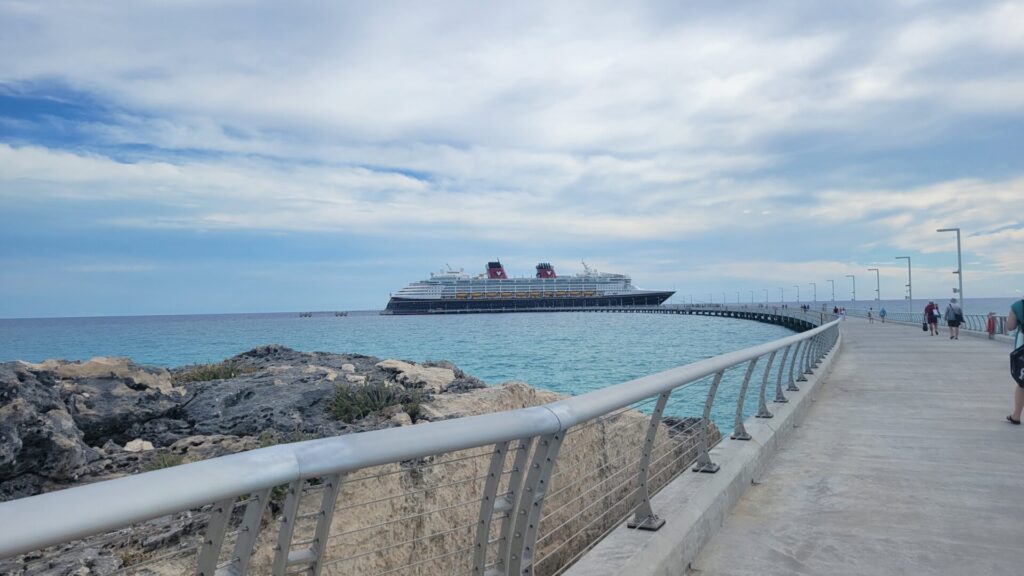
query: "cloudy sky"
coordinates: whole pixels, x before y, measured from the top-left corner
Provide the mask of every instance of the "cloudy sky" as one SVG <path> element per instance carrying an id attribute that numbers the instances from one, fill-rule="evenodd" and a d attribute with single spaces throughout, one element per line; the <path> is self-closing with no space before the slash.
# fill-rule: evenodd
<path id="1" fill-rule="evenodd" d="M 839 296 L 849 292 L 848 274 L 856 274 L 861 300 L 875 288 L 866 268 L 881 268 L 883 298 L 903 297 L 906 268 L 895 256 L 913 256 L 915 296 L 946 297 L 955 281 L 955 237 L 934 230 L 957 225 L 964 230 L 965 292 L 970 296 L 1013 296 L 1024 285 L 1024 2 L 753 2 L 263 3 L 236 1 L 116 2 L 0 1 L 0 317 L 382 308 L 391 292 L 448 264 L 474 273 L 499 256 L 512 274 L 529 273 L 538 261 L 551 261 L 562 274 L 580 271 L 580 259 L 601 270 L 630 273 L 641 288 L 673 289 L 697 300 L 779 292 L 807 299 L 816 281 L 820 300 L 834 278 Z"/>

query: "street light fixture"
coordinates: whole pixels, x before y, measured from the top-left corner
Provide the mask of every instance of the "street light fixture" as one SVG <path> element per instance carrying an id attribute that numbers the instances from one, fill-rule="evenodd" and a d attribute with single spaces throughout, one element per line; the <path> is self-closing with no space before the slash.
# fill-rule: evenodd
<path id="1" fill-rule="evenodd" d="M 784 288 L 780 287 L 779 289 L 780 291 L 780 306 L 784 301 Z"/>
<path id="2" fill-rule="evenodd" d="M 831 285 L 831 294 L 832 292 L 831 300 L 834 304 L 835 300 L 835 287 L 834 280 L 827 280 Z"/>
<path id="3" fill-rule="evenodd" d="M 852 301 L 851 301 L 853 305 L 856 305 L 856 290 L 855 275 L 847 275 L 845 276 L 851 278 L 852 282 Z"/>
<path id="4" fill-rule="evenodd" d="M 796 290 L 796 302 L 799 306 L 800 302 L 800 289 L 799 285 L 793 285 Z"/>
<path id="5" fill-rule="evenodd" d="M 894 259 L 907 259 L 908 281 L 907 285 L 908 293 L 907 297 L 908 301 L 908 312 L 913 312 L 912 291 L 911 257 L 909 256 L 899 256 Z"/>
<path id="6" fill-rule="evenodd" d="M 816 283 L 814 282 L 810 282 L 809 285 L 811 285 L 813 289 L 813 291 L 812 302 L 816 304 Z"/>
<path id="7" fill-rule="evenodd" d="M 880 301 L 880 273 L 878 268 L 869 268 L 868 271 L 876 271 L 876 301 Z"/>
<path id="8" fill-rule="evenodd" d="M 962 310 L 964 306 L 964 298 L 962 292 L 962 270 L 961 247 L 961 239 L 960 228 L 956 228 L 947 228 L 937 229 L 937 232 L 955 232 L 957 239 L 957 253 L 958 269 L 952 273 L 959 275 L 958 276 L 958 288 L 957 292 L 961 305 Z"/>
<path id="9" fill-rule="evenodd" d="M 750 290 L 751 296 L 751 303 L 754 304 L 755 300 L 754 301 L 755 296 L 755 292 L 754 290 Z"/>
<path id="10" fill-rule="evenodd" d="M 769 302 L 769 289 L 764 289 L 765 293 L 765 295 L 766 301 L 765 299 L 766 306 Z"/>

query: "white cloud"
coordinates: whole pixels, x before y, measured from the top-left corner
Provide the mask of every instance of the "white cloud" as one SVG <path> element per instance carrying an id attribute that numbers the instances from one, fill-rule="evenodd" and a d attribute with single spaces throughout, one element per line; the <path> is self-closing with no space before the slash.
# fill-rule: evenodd
<path id="1" fill-rule="evenodd" d="M 967 230 L 994 230 L 1012 222 L 1024 195 L 1022 170 L 934 176 L 915 165 L 905 167 L 912 179 L 869 167 L 857 179 L 841 154 L 848 148 L 882 154 L 919 151 L 935 141 L 954 142 L 977 118 L 1020 120 L 1024 99 L 1024 6 L 1021 2 L 942 4 L 908 2 L 852 5 L 844 9 L 707 6 L 548 3 L 514 4 L 441 3 L 425 9 L 386 3 L 291 6 L 232 2 L 139 3 L 47 3 L 0 1 L 0 89 L 29 92 L 53 84 L 97 100 L 105 111 L 73 123 L 88 141 L 71 152 L 30 144 L 0 144 L 0 202 L 11 205 L 34 198 L 127 205 L 97 223 L 119 227 L 335 232 L 399 238 L 410 243 L 439 236 L 507 242 L 680 242 L 740 239 L 756 251 L 784 241 L 795 263 L 744 262 L 745 274 L 797 273 L 854 266 L 860 255 L 893 248 L 930 255 L 948 251 L 948 239 L 934 234 L 937 227 L 958 225 Z M 1021 270 L 1020 227 L 970 237 L 968 246 L 999 275 Z M 679 263 L 707 282 L 743 272 L 702 259 L 697 245 L 692 260 Z M 840 147 L 831 175 L 804 157 L 830 153 L 830 145 Z M 833 239 L 846 253 L 824 260 L 813 249 Z M 27 132 L 24 122 L 5 118 L 3 126 Z M 825 234 L 804 249 L 807 233 Z M 819 190 L 814 181 L 841 182 Z"/>

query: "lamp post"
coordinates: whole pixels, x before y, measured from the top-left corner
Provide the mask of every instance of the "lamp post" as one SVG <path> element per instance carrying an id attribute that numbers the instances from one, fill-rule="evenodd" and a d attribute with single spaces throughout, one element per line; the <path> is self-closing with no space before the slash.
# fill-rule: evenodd
<path id="1" fill-rule="evenodd" d="M 832 297 L 831 295 L 831 300 L 834 304 L 835 300 L 835 287 L 834 280 L 827 280 L 831 285 L 831 291 Z"/>
<path id="2" fill-rule="evenodd" d="M 908 279 L 907 287 L 908 291 L 908 312 L 913 313 L 912 292 L 912 285 L 911 262 L 911 256 L 899 256 L 894 259 L 907 259 Z"/>
<path id="3" fill-rule="evenodd" d="M 737 291 L 737 303 L 739 306 L 740 302 L 740 291 Z"/>
<path id="4" fill-rule="evenodd" d="M 754 304 L 755 300 L 754 301 L 755 296 L 755 292 L 754 290 L 750 290 L 751 296 L 751 304 Z"/>
<path id="5" fill-rule="evenodd" d="M 769 289 L 764 289 L 765 293 L 765 295 L 766 301 L 765 299 L 766 306 L 769 302 Z"/>
<path id="6" fill-rule="evenodd" d="M 964 298 L 962 292 L 962 270 L 961 247 L 961 241 L 960 228 L 956 228 L 949 228 L 937 229 L 937 232 L 955 232 L 957 240 L 957 253 L 958 269 L 952 273 L 959 275 L 958 276 L 958 295 L 961 305 L 962 311 L 964 307 Z"/>
<path id="7" fill-rule="evenodd" d="M 722 297 L 723 295 L 722 303 L 724 307 L 726 303 L 726 293 L 724 292 L 722 292 Z"/>
<path id="8" fill-rule="evenodd" d="M 711 293 L 709 293 L 709 298 L 708 303 L 711 304 L 713 303 L 713 294 Z"/>
<path id="9" fill-rule="evenodd" d="M 856 290 L 855 275 L 847 275 L 845 276 L 851 278 L 852 282 L 852 301 L 851 301 L 853 305 L 856 305 Z"/>
<path id="10" fill-rule="evenodd" d="M 780 306 L 784 301 L 784 290 L 781 286 L 779 289 L 780 291 Z"/>
<path id="11" fill-rule="evenodd" d="M 876 301 L 880 301 L 880 273 L 878 268 L 869 268 L 868 271 L 876 271 Z"/>
<path id="12" fill-rule="evenodd" d="M 796 302 L 799 306 L 800 302 L 800 289 L 799 285 L 793 285 L 796 290 Z"/>
<path id="13" fill-rule="evenodd" d="M 812 286 L 813 290 L 812 302 L 816 305 L 816 283 L 814 282 L 810 282 L 809 285 Z"/>

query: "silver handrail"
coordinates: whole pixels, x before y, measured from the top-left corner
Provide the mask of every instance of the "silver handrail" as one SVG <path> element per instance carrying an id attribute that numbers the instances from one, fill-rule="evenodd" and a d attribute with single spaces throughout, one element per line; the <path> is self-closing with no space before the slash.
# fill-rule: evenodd
<path id="1" fill-rule="evenodd" d="M 786 354 L 795 360 L 800 351 L 800 366 L 789 365 L 789 383 L 794 390 L 794 378 L 811 369 L 838 342 L 838 321 L 828 315 L 796 309 L 773 312 L 778 317 L 794 318 L 814 324 L 827 319 L 823 325 L 774 341 L 700 361 L 541 406 L 274 446 L 0 503 L 0 559 L 83 538 L 171 514 L 216 504 L 203 543 L 204 548 L 197 574 L 211 575 L 231 516 L 229 503 L 247 495 L 246 512 L 238 528 L 247 540 L 238 539 L 235 549 L 250 555 L 271 488 L 288 487 L 283 523 L 297 521 L 298 504 L 294 500 L 308 482 L 322 482 L 323 499 L 316 525 L 305 549 L 292 549 L 292 526 L 282 527 L 274 570 L 307 562 L 315 574 L 321 572 L 336 500 L 347 477 L 355 472 L 382 465 L 406 462 L 474 448 L 494 446 L 500 458 L 487 451 L 480 457 L 491 456 L 488 481 L 481 500 L 497 514 L 516 512 L 523 519 L 492 523 L 502 534 L 494 541 L 491 529 L 478 529 L 471 572 L 482 575 L 487 566 L 533 572 L 533 564 L 544 560 L 534 552 L 543 501 L 563 440 L 570 442 L 574 427 L 609 421 L 637 403 L 664 397 L 685 386 L 715 375 L 716 385 L 726 370 L 742 365 L 749 366 L 744 383 L 751 378 L 757 359 L 785 350 L 778 368 L 777 401 L 785 401 L 781 389 Z M 715 386 L 710 387 L 700 428 L 702 440 L 697 457 L 706 472 L 718 469 L 708 458 L 708 409 L 715 400 Z M 636 465 L 642 474 L 625 483 L 643 486 L 643 501 L 649 496 L 646 480 L 651 457 L 650 442 Z M 502 471 L 508 446 L 516 444 L 514 468 Z M 249 558 L 235 558 L 229 569 L 245 574 Z M 489 558 L 485 549 L 504 538 L 496 558 Z M 762 377 L 761 398 L 772 367 L 768 361 Z M 653 422 L 643 428 L 651 442 L 657 435 Z M 529 519 L 522 529 L 509 534 L 511 524 L 517 525 Z M 769 313 L 736 308 L 737 313 Z M 503 508 L 502 498 L 515 499 Z M 529 472 L 518 470 L 530 461 Z M 631 510 L 642 507 L 639 497 Z M 660 427 L 661 410 L 654 412 Z M 654 516 L 647 505 L 643 512 Z"/>
<path id="2" fill-rule="evenodd" d="M 974 314 L 965 314 L 960 329 L 975 332 L 988 332 L 988 315 Z M 886 320 L 899 323 L 920 324 L 925 322 L 923 312 L 897 312 L 887 311 Z M 992 334 L 1006 335 L 1006 315 L 993 315 Z M 860 308 L 852 309 L 847 309 L 847 315 L 864 318 L 868 316 L 869 310 Z M 874 319 L 879 319 L 878 310 L 870 310 Z M 940 320 L 940 325 L 945 325 L 946 320 L 943 316 Z"/>

